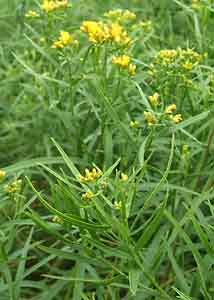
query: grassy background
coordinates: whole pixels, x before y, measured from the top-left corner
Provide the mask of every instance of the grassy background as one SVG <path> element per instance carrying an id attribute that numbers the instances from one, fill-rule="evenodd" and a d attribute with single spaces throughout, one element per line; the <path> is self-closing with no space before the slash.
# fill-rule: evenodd
<path id="1" fill-rule="evenodd" d="M 197 10 L 192 9 L 190 1 L 155 0 L 147 1 L 73 1 L 71 10 L 53 26 L 42 21 L 35 22 L 24 18 L 25 11 L 38 6 L 36 1 L 7 1 L 0 0 L 0 11 L 1 40 L 0 47 L 0 166 L 8 173 L 0 188 L 0 300 L 91 299 L 157 300 L 161 299 L 212 300 L 214 296 L 213 280 L 214 276 L 213 189 L 214 162 L 213 125 L 213 105 L 214 99 L 212 27 L 214 19 L 212 1 L 201 1 L 201 7 Z M 136 13 L 140 19 L 152 21 L 153 29 L 142 36 L 130 50 L 137 67 L 137 74 L 133 80 L 110 69 L 108 80 L 104 81 L 102 67 L 94 72 L 92 59 L 88 58 L 86 65 L 75 72 L 80 60 L 87 53 L 88 45 L 81 35 L 82 47 L 77 51 L 60 59 L 49 45 L 41 46 L 37 39 L 45 34 L 52 41 L 63 27 L 72 32 L 78 29 L 83 20 L 100 18 L 104 12 L 113 8 L 127 8 Z M 189 87 L 183 86 L 161 69 L 158 77 L 154 79 L 148 75 L 148 66 L 161 49 L 190 48 L 202 54 L 207 52 L 208 56 L 190 76 L 194 86 Z M 144 100 L 156 91 L 160 93 L 163 106 L 175 101 L 185 121 L 176 126 L 164 125 L 150 128 L 144 123 L 139 131 L 132 130 L 129 125 L 130 120 L 137 119 L 143 122 L 142 112 L 146 109 Z M 102 168 L 111 188 L 102 192 L 92 204 L 86 207 L 80 194 L 86 190 L 75 181 L 76 167 L 82 174 L 85 167 L 90 167 L 94 163 Z M 15 179 L 22 178 L 21 191 L 12 195 L 5 192 L 4 186 Z M 125 196 L 131 208 L 127 217 L 127 203 L 123 205 L 122 214 L 109 208 L 109 204 Z M 129 175 L 129 180 L 122 185 L 112 166 L 120 158 L 120 162 L 113 167 Z M 62 218 L 63 223 L 55 223 L 51 220 L 56 215 Z M 29 178 L 40 194 L 33 190 L 25 176 Z M 94 225 L 106 225 L 104 230 L 93 229 Z M 188 145 L 188 153 L 184 159 L 183 145 Z M 50 137 L 54 138 L 60 146 L 56 147 Z M 171 82 L 170 88 L 165 89 L 166 81 Z"/>

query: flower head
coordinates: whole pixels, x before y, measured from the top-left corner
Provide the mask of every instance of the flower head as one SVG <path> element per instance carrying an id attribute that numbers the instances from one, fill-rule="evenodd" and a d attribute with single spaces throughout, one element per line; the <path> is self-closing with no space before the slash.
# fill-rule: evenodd
<path id="1" fill-rule="evenodd" d="M 130 61 L 130 57 L 127 55 L 122 55 L 120 56 L 113 56 L 112 61 L 112 63 L 120 66 L 124 68 L 127 68 L 129 65 Z"/>
<path id="2" fill-rule="evenodd" d="M 136 19 L 136 14 L 134 13 L 129 10 L 116 9 L 114 10 L 110 10 L 104 14 L 104 16 L 110 19 L 114 20 L 118 22 L 130 21 Z"/>
<path id="3" fill-rule="evenodd" d="M 130 127 L 135 128 L 139 128 L 139 122 L 135 120 L 130 122 Z"/>
<path id="4" fill-rule="evenodd" d="M 59 8 L 64 8 L 68 7 L 68 0 L 43 0 L 43 2 L 41 6 L 42 9 L 47 13 L 51 12 Z"/>
<path id="5" fill-rule="evenodd" d="M 59 40 L 54 41 L 52 45 L 52 48 L 64 48 L 65 46 L 73 44 L 76 45 L 78 44 L 78 41 L 76 40 L 75 39 L 69 32 L 64 31 L 60 31 L 60 35 L 58 39 Z"/>
<path id="6" fill-rule="evenodd" d="M 127 55 L 122 55 L 120 56 L 113 56 L 112 61 L 112 63 L 119 66 L 124 69 L 127 69 L 129 73 L 131 76 L 135 75 L 136 71 L 136 65 L 135 65 L 131 63 L 130 62 L 130 57 Z"/>
<path id="7" fill-rule="evenodd" d="M 81 175 L 79 177 L 80 181 L 83 182 L 91 182 L 95 181 L 100 177 L 101 177 L 103 173 L 102 172 L 100 169 L 96 168 L 93 168 L 90 172 L 90 170 L 86 168 L 85 171 L 85 176 Z"/>
<path id="8" fill-rule="evenodd" d="M 177 114 L 173 116 L 173 115 L 170 116 L 171 120 L 175 123 L 179 123 L 183 120 L 181 114 Z"/>
<path id="9" fill-rule="evenodd" d="M 122 201 L 115 201 L 114 203 L 114 207 L 116 210 L 120 210 L 122 207 Z"/>
<path id="10" fill-rule="evenodd" d="M 177 106 L 176 108 L 176 103 L 175 105 L 174 103 L 166 107 L 165 112 L 164 110 L 165 114 L 171 114 L 175 109 L 176 111 Z"/>
<path id="11" fill-rule="evenodd" d="M 144 114 L 143 112 L 145 120 L 147 121 L 148 125 L 152 125 L 156 123 L 157 121 L 154 115 L 150 112 L 144 111 Z"/>
<path id="12" fill-rule="evenodd" d="M 102 43 L 108 39 L 109 37 L 108 29 L 106 25 L 103 24 L 105 23 L 93 21 L 84 21 L 81 26 L 80 29 L 83 33 L 84 32 L 88 34 L 89 41 L 96 44 L 98 43 Z"/>
<path id="13" fill-rule="evenodd" d="M 154 93 L 154 94 L 148 97 L 148 98 L 150 102 L 153 106 L 157 106 L 158 105 L 159 95 L 158 93 Z"/>
<path id="14" fill-rule="evenodd" d="M 93 192 L 89 190 L 90 191 L 88 191 L 83 194 L 82 193 L 82 198 L 86 200 L 90 200 L 93 196 L 94 198 L 94 193 Z"/>
<path id="15" fill-rule="evenodd" d="M 22 181 L 21 179 L 16 179 L 18 180 L 15 180 L 12 182 L 6 185 L 4 188 L 6 192 L 11 194 L 15 193 L 19 193 L 21 189 Z"/>

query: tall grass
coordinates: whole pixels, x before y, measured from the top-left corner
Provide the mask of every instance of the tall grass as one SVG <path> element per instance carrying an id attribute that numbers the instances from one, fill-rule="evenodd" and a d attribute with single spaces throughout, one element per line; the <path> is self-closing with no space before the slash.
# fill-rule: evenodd
<path id="1" fill-rule="evenodd" d="M 176 0 L 144 1 L 73 1 L 71 6 L 46 13 L 41 7 L 39 1 L 0 1 L 1 44 L 0 49 L 0 116 L 1 120 L 0 137 L 0 300 L 43 300 L 47 299 L 100 300 L 139 300 L 179 299 L 188 300 L 212 300 L 214 296 L 213 203 L 214 148 L 213 113 L 214 91 L 212 31 L 214 18 L 212 1 L 180 1 Z M 103 21 L 107 27 L 113 25 L 103 13 L 117 8 L 128 9 L 136 14 L 136 19 L 123 23 L 123 28 L 131 39 L 131 43 L 120 43 L 112 37 L 96 43 L 83 30 L 84 20 Z M 59 38 L 61 30 L 71 33 L 79 42 L 56 49 L 52 47 Z M 38 12 L 39 17 L 25 17 L 29 9 Z M 118 65 L 118 59 L 126 59 L 122 54 L 129 57 L 125 65 Z M 136 74 L 130 72 L 130 66 L 136 66 Z"/>

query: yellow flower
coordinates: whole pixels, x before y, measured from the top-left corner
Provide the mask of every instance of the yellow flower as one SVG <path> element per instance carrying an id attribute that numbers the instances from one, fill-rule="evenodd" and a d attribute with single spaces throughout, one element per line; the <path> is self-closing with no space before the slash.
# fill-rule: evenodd
<path id="1" fill-rule="evenodd" d="M 176 111 L 177 106 L 176 108 L 176 103 L 175 105 L 174 103 L 166 107 L 165 111 L 163 111 L 167 114 L 171 114 L 175 109 Z"/>
<path id="2" fill-rule="evenodd" d="M 130 38 L 129 38 L 127 33 L 122 26 L 117 23 L 112 23 L 109 25 L 104 24 L 103 22 L 89 21 L 84 21 L 81 26 L 80 29 L 83 33 L 84 32 L 88 34 L 89 41 L 96 44 L 98 43 L 102 43 L 106 41 L 110 40 L 114 42 L 122 44 L 126 44 L 130 42 Z"/>
<path id="3" fill-rule="evenodd" d="M 136 65 L 130 63 L 130 57 L 127 55 L 123 55 L 119 56 L 113 56 L 112 61 L 112 63 L 121 67 L 128 70 L 129 74 L 132 76 L 134 76 L 136 72 Z"/>
<path id="4" fill-rule="evenodd" d="M 182 121 L 182 117 L 181 114 L 177 114 L 173 116 L 172 114 L 170 117 L 174 123 L 180 123 Z"/>
<path id="5" fill-rule="evenodd" d="M 144 117 L 148 124 L 149 125 L 155 124 L 157 121 L 154 115 L 150 112 L 144 111 Z"/>
<path id="6" fill-rule="evenodd" d="M 4 188 L 7 193 L 16 193 L 20 192 L 22 183 L 22 180 L 18 179 L 20 180 L 15 180 L 9 184 L 7 184 Z"/>
<path id="7" fill-rule="evenodd" d="M 122 202 L 120 201 L 115 201 L 114 204 L 114 208 L 118 210 L 120 210 L 122 207 Z"/>
<path id="8" fill-rule="evenodd" d="M 129 64 L 128 70 L 130 75 L 133 76 L 136 74 L 136 65 L 134 64 Z"/>
<path id="9" fill-rule="evenodd" d="M 121 180 L 125 182 L 126 180 L 127 182 L 129 178 L 127 174 L 123 173 L 121 173 Z"/>
<path id="10" fill-rule="evenodd" d="M 182 65 L 184 69 L 189 70 L 187 71 L 191 71 L 192 70 L 194 65 L 193 64 L 193 63 L 186 61 L 186 62 L 182 64 L 184 65 Z"/>
<path id="11" fill-rule="evenodd" d="M 131 41 L 130 37 L 129 37 L 127 32 L 122 26 L 117 23 L 113 23 L 108 27 L 110 39 L 115 42 L 121 44 L 129 44 Z"/>
<path id="12" fill-rule="evenodd" d="M 101 43 L 105 41 L 109 38 L 108 27 L 101 22 L 91 21 L 84 21 L 81 26 L 80 29 L 82 31 L 88 34 L 89 40 L 91 42 L 96 44 L 97 43 Z"/>
<path id="13" fill-rule="evenodd" d="M 24 15 L 27 17 L 39 17 L 40 16 L 36 11 L 30 10 Z"/>
<path id="14" fill-rule="evenodd" d="M 58 0 L 59 1 L 55 0 L 44 0 L 41 6 L 42 9 L 47 13 L 51 12 L 59 8 L 64 8 L 68 7 L 68 0 L 60 0 L 62 1 Z"/>
<path id="15" fill-rule="evenodd" d="M 73 35 L 72 35 L 68 32 L 64 31 L 60 31 L 60 35 L 58 39 L 59 40 L 54 41 L 52 45 L 52 48 L 64 48 L 65 46 L 73 44 L 77 44 L 78 42 L 78 41 L 74 39 Z"/>
<path id="16" fill-rule="evenodd" d="M 54 41 L 52 45 L 52 48 L 57 48 L 55 49 L 59 48 L 57 49 L 62 48 L 60 49 L 64 48 L 64 46 L 62 42 L 63 41 L 58 40 L 56 41 Z"/>
<path id="17" fill-rule="evenodd" d="M 4 178 L 6 176 L 6 172 L 0 169 L 0 180 Z"/>
<path id="18" fill-rule="evenodd" d="M 128 10 L 117 9 L 115 10 L 111 10 L 105 13 L 104 16 L 108 18 L 117 20 L 117 22 L 121 22 L 131 20 L 136 19 L 136 14 Z"/>
<path id="19" fill-rule="evenodd" d="M 153 106 L 157 106 L 158 105 L 159 95 L 158 93 L 154 93 L 153 95 L 148 97 L 148 98 L 150 102 Z"/>
<path id="20" fill-rule="evenodd" d="M 131 121 L 130 123 L 130 127 L 135 128 L 139 128 L 139 122 L 135 120 L 136 121 Z"/>
<path id="21" fill-rule="evenodd" d="M 112 61 L 112 63 L 120 66 L 124 68 L 127 68 L 129 65 L 130 61 L 130 57 L 126 55 L 122 55 L 120 56 L 113 56 Z"/>
<path id="22" fill-rule="evenodd" d="M 83 182 L 92 182 L 96 180 L 100 177 L 101 177 L 103 173 L 102 172 L 100 169 L 96 168 L 93 168 L 90 172 L 90 170 L 86 168 L 85 171 L 85 176 L 81 175 L 79 177 L 80 181 Z"/>
<path id="23" fill-rule="evenodd" d="M 84 198 L 86 200 L 90 200 L 93 196 L 94 198 L 94 193 L 93 192 L 89 190 L 90 191 L 88 191 L 83 194 L 82 193 L 82 198 Z"/>

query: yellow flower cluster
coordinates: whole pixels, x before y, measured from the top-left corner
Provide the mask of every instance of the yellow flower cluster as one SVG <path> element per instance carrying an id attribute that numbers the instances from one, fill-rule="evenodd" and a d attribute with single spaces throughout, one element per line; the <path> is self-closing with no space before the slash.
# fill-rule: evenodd
<path id="1" fill-rule="evenodd" d="M 144 111 L 143 115 L 144 115 L 145 120 L 147 121 L 148 125 L 152 125 L 156 123 L 157 121 L 154 115 L 150 112 Z"/>
<path id="2" fill-rule="evenodd" d="M 180 123 L 182 121 L 182 117 L 181 114 L 177 114 L 173 115 L 173 112 L 177 109 L 176 104 L 174 104 L 174 103 L 166 107 L 165 112 L 164 110 L 165 114 L 169 114 L 170 115 L 170 119 L 175 123 Z"/>
<path id="3" fill-rule="evenodd" d="M 64 8 L 68 7 L 68 0 L 44 0 L 41 6 L 42 9 L 47 13 L 51 12 L 59 8 Z"/>
<path id="4" fill-rule="evenodd" d="M 60 31 L 60 35 L 58 39 L 57 40 L 53 42 L 52 47 L 52 48 L 56 48 L 61 49 L 68 45 L 74 44 L 72 45 L 78 45 L 78 41 L 74 39 L 73 35 L 72 35 L 68 32 L 64 31 Z"/>
<path id="5" fill-rule="evenodd" d="M 136 14 L 126 9 L 127 10 L 118 9 L 114 9 L 116 10 L 111 10 L 105 13 L 104 16 L 110 19 L 116 20 L 118 22 L 122 22 L 136 19 Z"/>
<path id="6" fill-rule="evenodd" d="M 90 191 L 88 191 L 83 194 L 82 193 L 82 198 L 86 200 L 90 200 L 93 196 L 94 198 L 94 193 L 93 192 L 89 190 Z"/>
<path id="7" fill-rule="evenodd" d="M 157 64 L 164 65 L 168 65 L 173 64 L 176 62 L 178 67 L 180 67 L 186 70 L 191 71 L 203 58 L 204 57 L 192 49 L 189 48 L 185 49 L 177 48 L 179 49 L 166 49 L 159 51 L 159 52 L 155 58 L 155 63 Z"/>
<path id="8" fill-rule="evenodd" d="M 112 23 L 108 25 L 107 25 L 100 21 L 99 22 L 95 21 L 84 21 L 81 26 L 80 29 L 83 33 L 84 32 L 88 34 L 89 41 L 96 44 L 98 43 L 102 43 L 106 41 L 112 41 L 121 44 L 126 44 L 130 43 L 131 40 L 127 32 L 122 26 L 117 23 Z"/>
<path id="9" fill-rule="evenodd" d="M 85 176 L 81 175 L 79 177 L 80 181 L 83 182 L 92 182 L 96 180 L 100 177 L 101 177 L 103 173 L 102 172 L 100 169 L 96 168 L 93 168 L 90 172 L 90 170 L 86 168 L 85 171 Z"/>
<path id="10" fill-rule="evenodd" d="M 133 76 L 134 74 L 135 76 L 136 70 L 136 65 L 135 65 L 131 63 L 130 62 L 130 57 L 126 55 L 123 55 L 119 56 L 113 56 L 112 61 L 113 64 L 120 66 L 120 67 L 128 70 L 129 74 Z"/>
<path id="11" fill-rule="evenodd" d="M 156 107 L 158 105 L 159 101 L 159 94 L 158 93 L 154 93 L 154 94 L 148 97 L 149 100 L 152 106 Z"/>
<path id="12" fill-rule="evenodd" d="M 138 121 L 136 120 L 132 121 L 130 121 L 130 127 L 135 129 L 139 128 L 139 124 L 140 125 Z"/>
<path id="13" fill-rule="evenodd" d="M 117 210 L 121 210 L 122 206 L 122 201 L 115 201 L 114 204 L 114 208 Z"/>
<path id="14" fill-rule="evenodd" d="M 89 21 L 84 21 L 81 26 L 80 29 L 83 33 L 84 32 L 88 34 L 89 41 L 96 44 L 97 43 L 102 43 L 107 40 L 109 36 L 108 27 L 103 22 Z"/>
<path id="15" fill-rule="evenodd" d="M 40 16 L 36 11 L 30 10 L 25 14 L 25 17 L 39 17 Z"/>
<path id="16" fill-rule="evenodd" d="M 170 105 L 166 107 L 166 108 L 164 112 L 167 114 L 172 114 L 174 110 L 176 110 L 177 109 L 176 104 L 175 105 L 174 103 Z"/>
<path id="17" fill-rule="evenodd" d="M 11 193 L 16 193 L 20 192 L 22 183 L 22 181 L 20 178 L 19 180 L 15 180 L 9 184 L 4 187 L 5 191 L 8 193 L 13 194 Z"/>
<path id="18" fill-rule="evenodd" d="M 179 123 L 183 120 L 181 114 L 177 114 L 173 116 L 173 115 L 170 116 L 171 120 L 175 123 Z"/>

